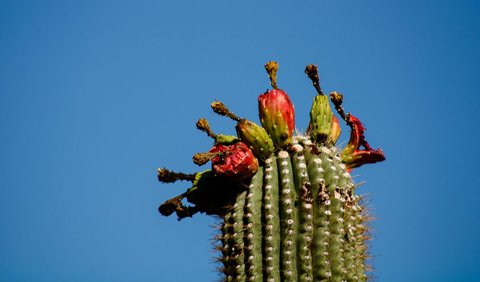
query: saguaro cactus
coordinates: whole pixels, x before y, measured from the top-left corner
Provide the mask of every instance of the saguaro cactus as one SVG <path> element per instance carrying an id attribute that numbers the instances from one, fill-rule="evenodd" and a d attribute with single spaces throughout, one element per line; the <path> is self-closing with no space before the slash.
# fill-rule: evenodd
<path id="1" fill-rule="evenodd" d="M 258 96 L 259 115 L 262 126 L 235 115 L 222 102 L 216 101 L 211 104 L 214 112 L 235 120 L 238 137 L 215 134 L 205 119 L 201 119 L 196 123 L 198 128 L 214 139 L 214 145 L 208 152 L 196 154 L 193 159 L 196 164 L 202 165 L 211 160 L 211 169 L 193 174 L 177 173 L 164 168 L 158 170 L 158 179 L 165 183 L 186 180 L 192 182 L 192 186 L 182 194 L 167 201 L 159 207 L 160 213 L 167 216 L 176 213 L 179 220 L 199 212 L 219 216 L 222 220 L 218 237 L 224 281 L 366 281 L 368 277 L 368 256 L 366 243 L 369 238 L 368 225 L 369 216 L 362 204 L 362 197 L 355 192 L 357 187 L 350 174 L 351 170 L 364 164 L 385 160 L 382 150 L 373 150 L 365 139 L 365 129 L 359 119 L 343 111 L 343 95 L 334 91 L 328 97 L 322 92 L 316 66 L 308 65 L 305 71 L 316 90 L 310 114 L 311 119 L 306 135 L 294 135 L 295 115 L 293 104 L 285 91 L 278 89 L 276 75 L 279 65 L 275 62 L 268 62 L 266 67 L 273 89 Z M 343 150 L 335 147 L 340 131 L 339 119 L 332 113 L 329 97 L 339 116 L 351 129 L 349 142 Z M 183 199 L 193 205 L 184 204 Z"/>

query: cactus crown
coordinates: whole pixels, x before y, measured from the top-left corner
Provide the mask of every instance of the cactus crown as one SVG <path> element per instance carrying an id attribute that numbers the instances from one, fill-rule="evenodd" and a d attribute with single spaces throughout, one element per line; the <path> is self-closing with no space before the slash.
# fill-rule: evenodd
<path id="1" fill-rule="evenodd" d="M 199 212 L 219 216 L 222 220 L 218 237 L 224 281 L 366 281 L 368 272 L 366 243 L 369 238 L 367 222 L 369 218 L 356 191 L 357 186 L 349 175 L 351 170 L 364 164 L 379 162 L 385 159 L 381 149 L 372 149 L 365 138 L 365 128 L 358 118 L 343 110 L 343 95 L 335 91 L 326 96 L 320 86 L 318 70 L 315 65 L 308 65 L 304 71 L 311 80 L 316 91 L 310 113 L 310 123 L 305 135 L 294 136 L 295 116 L 293 104 L 285 91 L 278 89 L 276 76 L 279 64 L 272 61 L 265 65 L 273 89 L 258 96 L 258 103 L 261 126 L 244 118 L 238 117 L 219 101 L 212 102 L 211 107 L 217 114 L 228 117 L 236 122 L 237 137 L 217 134 L 212 131 L 206 119 L 199 119 L 196 127 L 214 140 L 213 146 L 208 152 L 196 154 L 193 159 L 196 164 L 203 165 L 211 160 L 211 169 L 193 174 L 177 173 L 164 168 L 158 170 L 158 181 L 169 183 L 181 180 L 191 181 L 192 186 L 182 194 L 167 201 L 159 207 L 159 212 L 166 216 L 176 213 L 179 220 Z M 342 150 L 335 147 L 341 131 L 339 122 L 341 118 L 351 129 L 349 142 Z M 332 103 L 340 119 L 332 111 L 330 103 Z M 185 205 L 184 198 L 192 205 Z"/>

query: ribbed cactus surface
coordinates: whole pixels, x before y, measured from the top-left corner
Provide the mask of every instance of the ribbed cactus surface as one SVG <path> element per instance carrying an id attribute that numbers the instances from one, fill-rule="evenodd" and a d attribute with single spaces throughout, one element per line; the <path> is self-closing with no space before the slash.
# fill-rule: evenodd
<path id="1" fill-rule="evenodd" d="M 362 197 L 356 194 L 357 185 L 352 181 L 350 170 L 363 164 L 385 160 L 381 149 L 373 150 L 365 140 L 364 127 L 357 118 L 343 111 L 342 105 L 343 95 L 333 91 L 329 96 L 339 115 L 351 129 L 349 142 L 344 149 L 338 149 L 335 144 L 340 134 L 339 120 L 332 112 L 328 98 L 321 90 L 316 65 L 307 66 L 306 71 L 316 90 L 312 107 L 309 127 L 305 135 L 294 135 L 294 108 L 287 93 L 277 88 L 276 74 L 279 64 L 270 61 L 266 66 L 273 89 L 259 96 L 258 103 L 261 126 L 232 114 L 225 105 L 217 101 L 212 103 L 213 110 L 217 113 L 235 120 L 238 137 L 213 133 L 205 119 L 200 119 L 196 126 L 215 140 L 209 152 L 196 154 L 193 159 L 199 166 L 211 161 L 211 169 L 193 174 L 176 173 L 166 169 L 159 169 L 159 180 L 166 183 L 181 180 L 192 181 L 192 187 L 182 194 L 165 202 L 158 210 L 165 216 L 175 212 L 179 219 L 201 212 L 219 216 L 223 221 L 217 238 L 224 281 L 366 281 L 368 272 L 366 243 L 369 238 L 367 221 L 369 217 L 361 203 Z M 184 198 L 193 205 L 188 206 L 181 202 Z"/>

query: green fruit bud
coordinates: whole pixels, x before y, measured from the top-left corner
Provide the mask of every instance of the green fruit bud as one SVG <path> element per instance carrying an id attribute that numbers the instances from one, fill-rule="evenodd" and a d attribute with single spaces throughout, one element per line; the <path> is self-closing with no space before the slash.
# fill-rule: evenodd
<path id="1" fill-rule="evenodd" d="M 261 160 L 265 160 L 273 153 L 274 149 L 272 140 L 264 128 L 255 123 L 245 119 L 241 119 L 236 126 L 237 133 L 240 138 L 250 149 L 257 158 Z"/>
<path id="2" fill-rule="evenodd" d="M 333 115 L 329 102 L 328 97 L 324 95 L 316 95 L 313 101 L 312 107 L 310 113 L 310 118 L 309 133 L 312 138 L 317 142 L 322 143 L 326 141 L 329 135 L 332 127 L 332 123 Z"/>

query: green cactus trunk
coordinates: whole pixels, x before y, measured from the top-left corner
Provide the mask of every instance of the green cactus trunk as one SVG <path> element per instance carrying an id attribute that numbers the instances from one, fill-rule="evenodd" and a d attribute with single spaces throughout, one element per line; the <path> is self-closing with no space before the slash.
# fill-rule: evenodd
<path id="1" fill-rule="evenodd" d="M 158 177 L 161 182 L 167 183 L 183 180 L 192 181 L 192 187 L 182 194 L 167 201 L 159 207 L 160 213 L 167 216 L 175 212 L 179 219 L 189 217 L 198 212 L 219 216 L 223 220 L 218 237 L 224 281 L 235 282 L 259 281 L 263 282 L 356 281 L 366 281 L 369 269 L 367 262 L 368 221 L 369 217 L 356 192 L 356 186 L 349 171 L 364 164 L 379 162 L 385 159 L 381 149 L 372 149 L 365 139 L 365 128 L 358 118 L 344 111 L 342 107 L 343 95 L 336 92 L 330 93 L 330 98 L 340 116 L 351 129 L 350 140 L 343 150 L 337 149 L 335 145 L 341 130 L 338 119 L 332 112 L 328 98 L 321 90 L 316 66 L 310 65 L 305 69 L 317 92 L 310 113 L 310 125 L 305 136 L 293 136 L 295 121 L 294 107 L 287 93 L 277 88 L 276 79 L 278 63 L 272 62 L 266 64 L 273 90 L 261 94 L 258 99 L 262 127 L 230 112 L 223 103 L 216 101 L 210 105 L 216 113 L 230 118 L 237 122 L 237 137 L 214 134 L 205 118 L 197 121 L 197 127 L 215 140 L 214 145 L 209 152 L 196 154 L 193 159 L 199 166 L 211 161 L 212 170 L 191 174 L 178 173 L 160 168 Z M 181 202 L 184 198 L 195 206 L 186 206 Z"/>
<path id="2" fill-rule="evenodd" d="M 367 259 L 367 249 L 365 245 L 368 238 L 368 232 L 365 224 L 368 217 L 359 202 L 360 197 L 355 194 L 355 186 L 336 148 L 299 143 L 294 146 L 295 152 L 280 151 L 265 162 L 253 177 L 247 190 L 237 196 L 233 209 L 225 215 L 220 234 L 224 280 L 229 281 L 366 281 Z"/>

